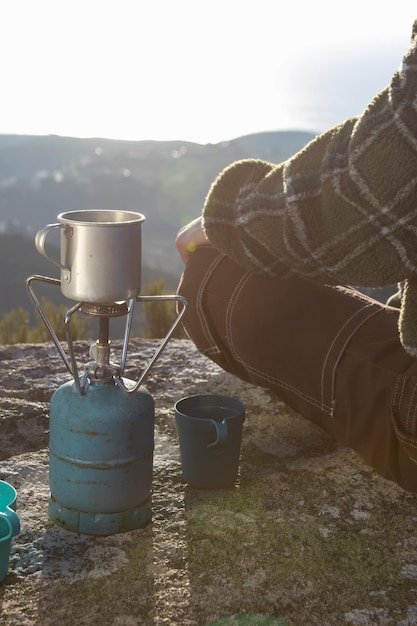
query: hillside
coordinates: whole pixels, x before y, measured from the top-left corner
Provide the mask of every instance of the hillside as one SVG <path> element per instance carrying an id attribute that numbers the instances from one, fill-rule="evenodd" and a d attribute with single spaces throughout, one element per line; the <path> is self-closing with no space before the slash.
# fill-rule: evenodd
<path id="1" fill-rule="evenodd" d="M 61 212 L 85 208 L 113 208 L 139 211 L 147 217 L 143 227 L 143 285 L 156 278 L 164 278 L 169 289 L 173 291 L 182 268 L 174 243 L 176 234 L 180 227 L 199 214 L 208 189 L 215 176 L 229 163 L 242 158 L 256 157 L 279 163 L 295 153 L 314 137 L 311 133 L 286 131 L 255 134 L 216 144 L 203 145 L 179 141 L 162 142 L 154 141 L 121 141 L 98 139 L 81 139 L 52 136 L 43 137 L 0 135 L 0 261 L 2 270 L 0 276 L 0 315 L 19 306 L 32 307 L 25 290 L 25 280 L 28 275 L 37 274 L 56 277 L 56 268 L 37 253 L 34 244 L 34 234 L 46 224 L 56 222 L 56 216 Z"/>

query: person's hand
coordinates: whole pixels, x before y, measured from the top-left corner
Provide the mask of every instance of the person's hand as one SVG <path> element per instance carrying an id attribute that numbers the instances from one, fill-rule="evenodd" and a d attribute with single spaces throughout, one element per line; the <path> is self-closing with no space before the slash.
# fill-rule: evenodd
<path id="1" fill-rule="evenodd" d="M 176 245 L 181 258 L 185 264 L 187 263 L 191 255 L 199 245 L 206 245 L 209 243 L 202 226 L 202 218 L 199 217 L 182 228 L 179 232 L 176 239 Z"/>

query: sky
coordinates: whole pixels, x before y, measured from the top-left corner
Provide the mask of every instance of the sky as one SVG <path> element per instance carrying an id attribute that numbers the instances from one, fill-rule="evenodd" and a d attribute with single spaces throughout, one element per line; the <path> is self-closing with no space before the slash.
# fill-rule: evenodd
<path id="1" fill-rule="evenodd" d="M 375 95 L 388 84 L 409 44 L 412 24 L 417 15 L 416 0 L 399 0 L 385 4 L 379 0 L 349 0 L 344 3 L 326 0 L 108 0 L 0 0 L 0 53 L 1 63 L 0 134 L 28 134 L 127 139 L 181 140 L 202 143 L 215 143 L 243 135 L 272 130 L 303 130 L 321 132 L 351 116 L 360 114 Z"/>

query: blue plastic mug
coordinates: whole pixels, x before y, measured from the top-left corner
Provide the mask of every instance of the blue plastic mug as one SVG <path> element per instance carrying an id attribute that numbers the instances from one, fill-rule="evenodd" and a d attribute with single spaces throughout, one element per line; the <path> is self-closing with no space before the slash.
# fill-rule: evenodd
<path id="1" fill-rule="evenodd" d="M 223 488 L 233 486 L 236 481 L 238 473 L 243 424 L 245 419 L 245 404 L 239 400 L 228 396 L 212 394 L 185 397 L 175 404 L 175 417 L 178 435 L 183 476 L 185 482 L 191 486 L 201 488 Z"/>
<path id="2" fill-rule="evenodd" d="M 20 533 L 20 520 L 16 513 L 17 491 L 8 483 L 0 480 L 0 582 L 7 576 L 11 545 L 11 538 Z"/>

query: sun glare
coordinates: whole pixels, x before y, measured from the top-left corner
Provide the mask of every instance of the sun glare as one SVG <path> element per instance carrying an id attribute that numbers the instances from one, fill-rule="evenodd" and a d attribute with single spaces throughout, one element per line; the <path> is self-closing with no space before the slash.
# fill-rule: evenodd
<path id="1" fill-rule="evenodd" d="M 340 9 L 331 1 L 289 3 L 284 11 L 276 11 L 276 0 L 258 0 L 255 8 L 237 0 L 213 0 L 209 3 L 197 3 L 193 0 L 118 1 L 74 0 L 64 9 L 53 0 L 28 1 L 21 3 L 3 3 L 0 9 L 0 55 L 8 61 L 2 65 L 2 106 L 1 133 L 74 135 L 137 139 L 180 139 L 204 142 L 216 141 L 263 130 L 302 127 L 312 123 L 303 111 L 311 110 L 317 86 L 322 79 L 323 97 L 330 98 L 331 88 L 319 75 L 325 76 L 327 63 L 343 54 L 350 59 L 356 73 L 366 72 L 366 56 L 359 61 L 351 52 L 366 40 L 368 45 L 377 38 L 379 46 L 394 42 L 392 60 L 398 66 L 408 41 L 415 8 L 414 1 L 405 1 L 398 15 L 380 7 L 376 29 L 374 10 L 366 12 L 367 3 L 352 0 L 340 26 Z M 347 109 L 354 112 L 354 91 L 345 95 Z M 310 75 L 310 92 L 300 89 L 300 82 Z M 306 101 L 294 105 L 300 91 Z M 329 107 L 337 106 L 329 99 Z"/>

